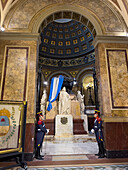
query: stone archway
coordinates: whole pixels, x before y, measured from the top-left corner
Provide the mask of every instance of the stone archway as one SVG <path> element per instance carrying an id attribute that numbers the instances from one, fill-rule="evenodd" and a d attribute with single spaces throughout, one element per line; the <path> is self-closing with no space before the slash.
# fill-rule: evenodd
<path id="1" fill-rule="evenodd" d="M 93 0 L 89 4 L 87 0 L 85 2 L 84 0 L 78 1 L 72 1 L 68 2 L 68 1 L 64 2 L 63 0 L 58 2 L 59 1 L 55 0 L 51 2 L 45 2 L 45 0 L 42 4 L 42 0 L 38 3 L 36 5 L 34 1 L 27 0 L 27 4 L 25 1 L 18 1 L 14 6 L 9 12 L 4 23 L 5 26 L 7 30 L 13 32 L 13 31 L 20 32 L 26 31 L 24 32 L 38 33 L 39 28 L 44 20 L 54 13 L 61 11 L 71 11 L 75 13 L 83 16 L 89 20 L 95 28 L 97 35 L 101 35 L 105 34 L 110 35 L 126 35 L 126 26 L 121 15 L 118 12 L 114 6 L 109 1 L 105 2 L 98 0 L 97 1 Z M 35 11 L 33 7 L 33 6 L 35 6 Z"/>

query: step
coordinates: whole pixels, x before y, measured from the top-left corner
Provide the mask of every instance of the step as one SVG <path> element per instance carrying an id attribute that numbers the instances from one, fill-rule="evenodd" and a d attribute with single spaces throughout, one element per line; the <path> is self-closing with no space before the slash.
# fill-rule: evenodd
<path id="1" fill-rule="evenodd" d="M 44 140 L 45 141 L 47 141 L 49 143 L 70 143 L 68 142 L 73 143 L 84 143 L 89 141 L 94 142 L 96 142 L 96 139 L 94 135 L 90 135 L 89 134 L 85 135 L 74 135 L 72 139 L 70 138 L 68 138 L 56 139 L 54 135 L 45 135 Z"/>

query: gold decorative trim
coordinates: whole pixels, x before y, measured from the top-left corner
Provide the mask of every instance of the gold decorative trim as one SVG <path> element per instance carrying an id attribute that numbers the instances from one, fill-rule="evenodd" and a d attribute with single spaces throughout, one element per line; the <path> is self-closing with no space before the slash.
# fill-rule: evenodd
<path id="1" fill-rule="evenodd" d="M 0 155 L 1 154 L 7 153 L 14 152 L 21 150 L 18 148 L 16 149 L 12 149 L 4 151 L 6 150 L 2 151 L 0 151 Z"/>
<path id="2" fill-rule="evenodd" d="M 128 122 L 128 117 L 102 117 L 102 120 L 105 122 Z"/>

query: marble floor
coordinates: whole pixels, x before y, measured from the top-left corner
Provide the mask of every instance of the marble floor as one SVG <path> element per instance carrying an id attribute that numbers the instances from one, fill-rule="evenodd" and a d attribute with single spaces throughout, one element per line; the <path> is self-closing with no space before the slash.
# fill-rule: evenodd
<path id="1" fill-rule="evenodd" d="M 29 162 L 28 160 L 27 164 L 27 170 L 128 170 L 128 158 L 123 158 L 107 159 L 106 157 L 98 160 L 98 156 L 95 156 L 95 153 L 98 153 L 98 146 L 94 136 L 92 135 L 76 135 L 71 139 L 67 139 L 59 140 L 54 138 L 54 136 L 45 136 L 45 137 L 42 148 L 41 155 L 44 155 L 44 160 L 38 160 L 34 158 L 34 160 Z M 24 169 L 20 167 L 16 167 L 11 169 L 9 170 L 22 170 Z M 5 166 L 4 162 L 2 162 L 1 164 L 0 162 L 0 167 L 1 167 Z M 6 167 L 8 164 L 8 166 L 13 163 L 7 163 L 6 161 Z"/>
<path id="2" fill-rule="evenodd" d="M 78 166 L 74 167 L 75 166 L 69 167 L 59 167 L 45 168 L 29 168 L 26 170 L 128 170 L 128 165 L 105 165 L 99 166 L 101 165 L 98 165 L 94 166 L 82 166 L 76 167 Z M 21 168 L 17 168 L 19 169 L 14 169 L 17 170 L 24 170 Z"/>

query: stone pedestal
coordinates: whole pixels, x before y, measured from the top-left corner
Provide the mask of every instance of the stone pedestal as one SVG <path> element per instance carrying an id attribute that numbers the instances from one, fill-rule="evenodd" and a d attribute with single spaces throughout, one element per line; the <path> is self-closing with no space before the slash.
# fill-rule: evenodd
<path id="1" fill-rule="evenodd" d="M 88 127 L 88 131 L 92 131 L 90 130 L 94 128 L 94 119 L 95 121 L 94 115 L 96 106 L 85 106 L 85 114 L 87 115 Z"/>
<path id="2" fill-rule="evenodd" d="M 83 123 L 84 129 L 88 134 L 88 119 L 87 115 L 81 115 L 81 119 L 85 120 L 84 121 Z"/>
<path id="3" fill-rule="evenodd" d="M 70 139 L 68 140 L 73 139 L 73 119 L 72 115 L 57 115 L 55 119 L 55 139 L 63 140 L 67 139 L 65 140 Z"/>

